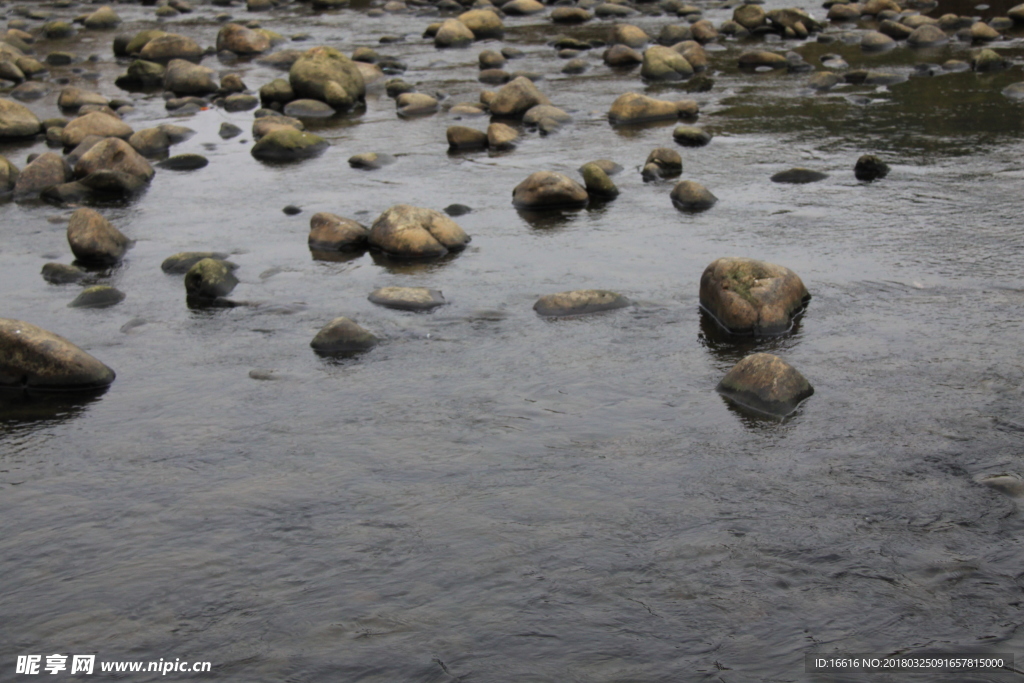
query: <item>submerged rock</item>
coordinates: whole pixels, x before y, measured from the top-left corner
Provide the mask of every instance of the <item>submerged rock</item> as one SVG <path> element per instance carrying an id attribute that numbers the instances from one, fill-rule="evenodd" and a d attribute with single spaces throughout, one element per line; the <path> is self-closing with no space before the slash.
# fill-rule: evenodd
<path id="1" fill-rule="evenodd" d="M 373 291 L 368 297 L 369 301 L 382 306 L 399 310 L 422 311 L 428 311 L 447 303 L 440 291 L 422 287 L 384 287 Z"/>
<path id="2" fill-rule="evenodd" d="M 90 264 L 107 265 L 119 262 L 132 242 L 105 218 L 95 210 L 87 208 L 81 208 L 73 212 L 68 222 L 67 237 L 72 252 L 79 261 Z"/>
<path id="3" fill-rule="evenodd" d="M 161 263 L 161 268 L 165 273 L 178 274 L 184 274 L 195 264 L 204 259 L 224 260 L 228 257 L 227 253 L 203 251 L 201 252 L 181 252 L 168 257 Z"/>
<path id="4" fill-rule="evenodd" d="M 309 345 L 317 352 L 323 354 L 349 353 L 369 350 L 378 343 L 377 337 L 367 330 L 346 317 L 338 317 L 323 327 L 314 337 Z"/>
<path id="5" fill-rule="evenodd" d="M 725 397 L 743 406 L 759 412 L 781 417 L 785 417 L 795 411 L 799 404 L 814 393 L 814 389 L 801 373 L 777 356 L 765 353 L 756 353 L 745 358 L 735 365 L 719 383 L 716 390 Z"/>
<path id="6" fill-rule="evenodd" d="M 588 199 L 587 191 L 577 182 L 562 174 L 549 171 L 539 171 L 532 174 L 513 189 L 513 203 L 517 208 L 526 209 L 543 209 L 584 206 Z"/>
<path id="7" fill-rule="evenodd" d="M 106 387 L 115 379 L 114 371 L 66 339 L 29 323 L 17 320 L 0 318 L 0 386 L 42 390 L 88 390 Z"/>
<path id="8" fill-rule="evenodd" d="M 42 268 L 41 273 L 42 277 L 48 282 L 52 284 L 67 284 L 81 281 L 89 275 L 86 271 L 76 266 L 51 262 L 45 264 Z"/>
<path id="9" fill-rule="evenodd" d="M 308 238 L 308 245 L 311 250 L 318 251 L 332 251 L 355 250 L 363 248 L 367 245 L 369 230 L 358 222 L 328 212 L 320 212 L 313 215 L 310 220 L 310 232 Z"/>
<path id="10" fill-rule="evenodd" d="M 195 263 L 187 272 L 184 279 L 187 299 L 193 300 L 210 301 L 224 297 L 231 293 L 239 282 L 233 273 L 233 265 L 225 261 L 209 258 L 205 258 Z"/>
<path id="11" fill-rule="evenodd" d="M 376 170 L 388 165 L 395 163 L 396 160 L 394 156 L 384 153 L 367 152 L 354 155 L 348 159 L 348 163 L 353 168 L 365 170 Z"/>
<path id="12" fill-rule="evenodd" d="M 786 267 L 747 258 L 720 258 L 711 263 L 703 272 L 700 283 L 700 304 L 721 326 L 731 333 L 745 335 L 775 335 L 785 333 L 791 328 L 794 316 L 804 308 L 810 296 L 798 275 Z"/>
<path id="13" fill-rule="evenodd" d="M 201 155 L 193 153 L 186 153 L 173 156 L 156 164 L 161 168 L 178 171 L 186 171 L 199 169 L 207 166 L 209 162 L 207 158 Z"/>
<path id="14" fill-rule="evenodd" d="M 859 180 L 866 181 L 870 181 L 885 177 L 890 170 L 888 165 L 875 155 L 862 155 L 857 161 L 854 168 L 855 177 Z"/>
<path id="15" fill-rule="evenodd" d="M 771 176 L 771 180 L 777 183 L 804 184 L 819 181 L 829 177 L 826 173 L 798 167 L 779 172 Z"/>
<path id="16" fill-rule="evenodd" d="M 380 250 L 393 257 L 406 258 L 437 258 L 451 252 L 462 251 L 471 239 L 448 215 L 435 210 L 407 205 L 397 205 L 388 209 L 378 217 L 371 227 L 368 241 L 370 246 Z"/>
<path id="17" fill-rule="evenodd" d="M 72 301 L 68 305 L 68 307 L 75 308 L 104 308 L 116 305 L 125 299 L 126 295 L 116 288 L 106 285 L 96 285 L 85 289 Z"/>
<path id="18" fill-rule="evenodd" d="M 629 305 L 630 301 L 618 293 L 606 290 L 577 290 L 542 296 L 538 299 L 533 308 L 539 315 L 547 317 L 556 317 L 581 315 L 622 308 Z"/>
<path id="19" fill-rule="evenodd" d="M 701 184 L 689 180 L 679 182 L 673 189 L 670 196 L 674 205 L 678 208 L 685 211 L 702 211 L 711 208 L 717 201 L 717 197 Z"/>

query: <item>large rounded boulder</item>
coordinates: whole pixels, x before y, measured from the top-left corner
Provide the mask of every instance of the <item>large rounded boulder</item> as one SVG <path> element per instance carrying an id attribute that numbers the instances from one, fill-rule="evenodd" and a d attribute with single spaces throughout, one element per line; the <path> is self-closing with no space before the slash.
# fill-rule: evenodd
<path id="1" fill-rule="evenodd" d="M 393 257 L 414 259 L 435 258 L 464 249 L 471 239 L 458 224 L 442 212 L 431 209 L 406 205 L 396 205 L 383 212 L 372 225 L 368 239 L 369 245 Z"/>
<path id="2" fill-rule="evenodd" d="M 550 101 L 537 87 L 532 81 L 521 75 L 499 89 L 489 106 L 491 114 L 500 117 L 521 117 L 529 110 L 538 105 L 549 105 Z"/>
<path id="3" fill-rule="evenodd" d="M 76 258 L 83 263 L 99 265 L 107 265 L 119 262 L 132 242 L 105 218 L 95 210 L 87 208 L 78 208 L 70 217 L 67 230 L 67 238 L 71 249 Z"/>
<path id="4" fill-rule="evenodd" d="M 366 247 L 369 232 L 363 225 L 355 221 L 327 212 L 318 212 L 310 218 L 310 232 L 308 238 L 308 247 L 314 251 L 338 251 L 362 249 Z"/>
<path id="5" fill-rule="evenodd" d="M 22 138 L 36 135 L 43 130 L 40 120 L 29 108 L 16 101 L 5 98 L 0 98 L 0 139 L 11 138 Z"/>
<path id="6" fill-rule="evenodd" d="M 802 310 L 811 297 L 799 276 L 789 269 L 782 266 L 747 258 L 720 258 L 711 263 L 705 270 L 700 280 L 700 304 L 720 325 L 733 334 L 762 336 L 783 334 L 791 329 L 794 317 Z"/>
<path id="7" fill-rule="evenodd" d="M 365 83 L 361 73 L 355 63 L 339 51 L 329 47 L 317 47 L 309 50 L 296 60 L 289 71 L 289 82 L 297 98 L 309 98 L 322 101 L 339 111 L 347 111 L 365 99 Z"/>
<path id="8" fill-rule="evenodd" d="M 801 373 L 777 356 L 765 353 L 756 353 L 745 358 L 735 365 L 720 382 L 716 389 L 719 393 L 738 404 L 755 411 L 773 416 L 784 417 L 794 412 L 800 403 L 814 393 L 814 389 Z"/>
<path id="9" fill-rule="evenodd" d="M 539 171 L 532 174 L 520 183 L 513 191 L 513 203 L 517 208 L 535 210 L 540 209 L 567 208 L 584 206 L 588 200 L 588 194 L 585 188 L 567 176 L 556 172 L 546 171 Z"/>
<path id="10" fill-rule="evenodd" d="M 89 390 L 107 387 L 115 378 L 115 372 L 101 362 L 66 339 L 44 329 L 23 321 L 0 318 L 0 386 L 21 388 L 29 390 Z"/>
<path id="11" fill-rule="evenodd" d="M 378 338 L 370 332 L 347 317 L 339 317 L 326 324 L 315 336 L 309 345 L 319 354 L 327 355 L 355 353 L 369 350 L 378 343 Z"/>
<path id="12" fill-rule="evenodd" d="M 265 33 L 234 23 L 228 23 L 220 29 L 217 35 L 216 46 L 218 52 L 225 50 L 241 55 L 249 55 L 262 53 L 271 48 L 271 40 Z"/>

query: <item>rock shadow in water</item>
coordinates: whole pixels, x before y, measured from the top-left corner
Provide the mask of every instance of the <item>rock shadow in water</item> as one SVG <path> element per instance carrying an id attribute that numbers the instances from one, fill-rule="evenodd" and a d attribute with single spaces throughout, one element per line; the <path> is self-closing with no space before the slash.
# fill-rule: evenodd
<path id="1" fill-rule="evenodd" d="M 443 268 L 457 258 L 465 249 L 455 252 L 451 252 L 439 258 L 429 259 L 406 259 L 396 258 L 378 250 L 370 250 L 371 257 L 375 265 L 382 267 L 390 273 L 397 274 L 416 274 L 433 272 Z"/>
<path id="2" fill-rule="evenodd" d="M 533 229 L 545 232 L 553 232 L 566 227 L 574 221 L 585 208 L 568 209 L 566 208 L 539 210 L 517 209 L 517 214 Z"/>
<path id="3" fill-rule="evenodd" d="M 88 406 L 98 401 L 110 387 L 106 386 L 85 391 L 42 391 L 34 389 L 26 391 L 20 388 L 0 388 L 0 435 L 16 432 L 22 427 L 31 427 L 36 428 L 41 424 L 56 424 L 65 422 L 75 418 L 82 414 Z"/>
<path id="4" fill-rule="evenodd" d="M 795 315 L 792 326 L 783 334 L 771 336 L 739 335 L 730 332 L 721 326 L 715 318 L 702 307 L 699 307 L 700 327 L 698 342 L 718 360 L 731 366 L 753 353 L 760 352 L 783 354 L 800 340 L 800 327 L 803 311 Z"/>

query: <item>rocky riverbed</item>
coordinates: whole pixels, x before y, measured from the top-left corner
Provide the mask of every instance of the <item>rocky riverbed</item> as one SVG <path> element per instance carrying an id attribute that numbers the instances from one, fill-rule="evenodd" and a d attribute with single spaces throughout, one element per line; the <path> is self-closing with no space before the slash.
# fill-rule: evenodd
<path id="1" fill-rule="evenodd" d="M 97 653 L 99 660 L 212 660 L 216 679 L 409 681 L 827 680 L 804 672 L 805 652 L 1012 652 L 1020 649 L 1021 367 L 1017 353 L 1024 308 L 1017 202 L 1022 177 L 1024 12 L 1007 4 L 870 1 L 862 4 L 659 2 L 313 2 L 172 0 L 158 3 L 4 2 L 0 57 L 3 323 L 0 327 L 0 474 L 4 578 L 1 681 L 12 680 L 16 655 Z"/>

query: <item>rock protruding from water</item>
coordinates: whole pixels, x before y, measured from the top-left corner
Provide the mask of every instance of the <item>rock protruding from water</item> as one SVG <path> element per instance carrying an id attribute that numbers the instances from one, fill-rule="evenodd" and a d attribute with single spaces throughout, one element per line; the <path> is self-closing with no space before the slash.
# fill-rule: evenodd
<path id="1" fill-rule="evenodd" d="M 327 324 L 317 333 L 309 345 L 318 353 L 326 355 L 351 353 L 369 350 L 378 343 L 378 338 L 370 332 L 347 317 L 338 317 Z"/>
<path id="2" fill-rule="evenodd" d="M 229 256 L 221 252 L 197 251 L 195 252 L 181 252 L 168 257 L 161 263 L 161 268 L 165 273 L 176 274 L 184 274 L 194 265 L 201 260 L 209 258 L 209 259 L 224 260 Z"/>
<path id="3" fill-rule="evenodd" d="M 681 125 L 675 128 L 673 132 L 673 137 L 676 142 L 687 147 L 701 147 L 706 145 L 712 140 L 712 135 L 703 129 L 695 126 Z"/>
<path id="4" fill-rule="evenodd" d="M 68 222 L 67 237 L 71 249 L 76 258 L 84 264 L 108 265 L 118 263 L 132 242 L 105 218 L 95 210 L 87 208 L 81 208 L 73 212 Z"/>
<path id="5" fill-rule="evenodd" d="M 717 197 L 702 185 L 694 181 L 686 180 L 678 182 L 670 194 L 673 204 L 682 211 L 697 212 L 709 209 L 718 201 Z"/>
<path id="6" fill-rule="evenodd" d="M 124 300 L 126 296 L 123 292 L 109 285 L 94 285 L 81 291 L 79 295 L 67 305 L 71 308 L 104 308 L 113 306 Z"/>
<path id="7" fill-rule="evenodd" d="M 52 284 L 67 284 L 81 281 L 88 276 L 87 272 L 77 266 L 51 262 L 43 265 L 41 272 L 42 277 L 48 282 Z"/>
<path id="8" fill-rule="evenodd" d="M 544 95 L 530 79 L 520 76 L 500 88 L 490 103 L 490 110 L 492 115 L 500 117 L 521 117 L 530 109 L 538 105 L 545 105 L 550 104 L 550 100 Z"/>
<path id="9" fill-rule="evenodd" d="M 778 183 L 803 184 L 820 181 L 828 177 L 826 173 L 799 167 L 776 173 L 771 178 L 772 181 Z"/>
<path id="10" fill-rule="evenodd" d="M 308 238 L 308 247 L 314 251 L 337 251 L 356 250 L 364 248 L 367 244 L 369 233 L 366 227 L 356 221 L 326 212 L 319 212 L 310 217 L 310 232 Z"/>
<path id="11" fill-rule="evenodd" d="M 586 191 L 589 196 L 594 198 L 608 200 L 613 199 L 618 196 L 619 190 L 600 164 L 592 162 L 582 165 L 579 170 L 584 180 Z"/>
<path id="12" fill-rule="evenodd" d="M 295 161 L 315 157 L 328 148 L 330 143 L 325 139 L 317 135 L 285 125 L 273 129 L 258 139 L 251 152 L 252 156 L 265 161 Z"/>
<path id="13" fill-rule="evenodd" d="M 634 92 L 630 92 L 619 96 L 613 103 L 608 113 L 609 121 L 614 125 L 621 125 L 662 120 L 674 120 L 680 118 L 694 118 L 698 112 L 698 106 L 696 102 L 691 100 L 673 101 L 659 100 Z"/>
<path id="14" fill-rule="evenodd" d="M 622 308 L 628 306 L 630 302 L 627 298 L 613 291 L 612 290 L 576 290 L 542 296 L 538 299 L 533 308 L 539 315 L 547 317 L 556 317 L 573 316 L 594 313 Z"/>
<path id="15" fill-rule="evenodd" d="M 677 81 L 691 77 L 695 70 L 683 55 L 669 47 L 657 45 L 648 48 L 643 54 L 643 60 L 641 70 L 641 77 L 650 81 Z"/>
<path id="16" fill-rule="evenodd" d="M 42 132 L 43 128 L 39 119 L 29 108 L 16 101 L 5 98 L 0 98 L 0 139 L 19 138 L 30 137 Z"/>
<path id="17" fill-rule="evenodd" d="M 874 155 L 862 155 L 857 161 L 854 168 L 855 177 L 859 180 L 866 181 L 872 181 L 876 179 L 883 178 L 887 175 L 890 169 L 888 165 L 878 157 Z"/>
<path id="18" fill-rule="evenodd" d="M 270 38 L 263 32 L 248 28 L 237 23 L 228 23 L 219 30 L 216 40 L 216 47 L 217 51 L 227 50 L 239 55 L 250 55 L 263 53 L 272 47 Z"/>
<path id="19" fill-rule="evenodd" d="M 89 390 L 107 387 L 115 378 L 114 371 L 69 341 L 51 332 L 26 322 L 10 319 L 0 318 L 0 386 L 42 390 Z"/>
<path id="20" fill-rule="evenodd" d="M 520 209 L 544 209 L 582 207 L 587 203 L 588 197 L 586 189 L 574 180 L 560 173 L 548 171 L 538 171 L 529 176 L 513 189 L 513 204 Z"/>
<path id="21" fill-rule="evenodd" d="M 447 303 L 440 291 L 423 287 L 383 287 L 371 292 L 367 299 L 371 302 L 388 308 L 413 311 L 428 311 Z"/>
<path id="22" fill-rule="evenodd" d="M 465 150 L 482 149 L 488 147 L 488 138 L 487 133 L 465 126 L 457 125 L 448 127 L 446 135 L 450 150 Z"/>
<path id="23" fill-rule="evenodd" d="M 801 373 L 777 356 L 765 353 L 756 353 L 745 358 L 735 365 L 719 383 L 716 390 L 731 401 L 750 409 L 773 416 L 784 417 L 794 412 L 800 403 L 814 393 L 814 389 Z"/>
<path id="24" fill-rule="evenodd" d="M 365 82 L 356 64 L 337 49 L 327 47 L 316 47 L 305 52 L 289 69 L 289 82 L 297 98 L 309 98 L 322 101 L 339 111 L 347 111 L 365 99 Z"/>
<path id="25" fill-rule="evenodd" d="M 435 258 L 464 249 L 471 239 L 458 224 L 442 212 L 431 209 L 406 205 L 396 205 L 383 212 L 371 226 L 368 242 L 371 247 L 378 249 L 393 257 L 413 259 Z"/>
<path id="26" fill-rule="evenodd" d="M 678 177 L 681 173 L 683 168 L 681 155 L 676 150 L 669 148 L 655 148 L 648 156 L 642 169 L 642 176 L 645 182 L 653 181 L 662 178 L 671 178 Z"/>
<path id="27" fill-rule="evenodd" d="M 514 148 L 519 136 L 519 132 L 514 128 L 506 124 L 498 122 L 493 122 L 488 126 L 487 133 L 487 145 L 493 150 L 506 150 Z"/>
<path id="28" fill-rule="evenodd" d="M 211 302 L 224 297 L 231 293 L 239 282 L 233 273 L 233 264 L 226 261 L 209 258 L 198 260 L 185 274 L 184 282 L 188 301 Z"/>
<path id="29" fill-rule="evenodd" d="M 700 280 L 700 305 L 723 327 L 732 334 L 762 336 L 783 334 L 791 328 L 795 316 L 805 307 L 810 295 L 798 275 L 786 267 L 747 258 L 720 258 L 711 263 L 705 270 Z"/>

